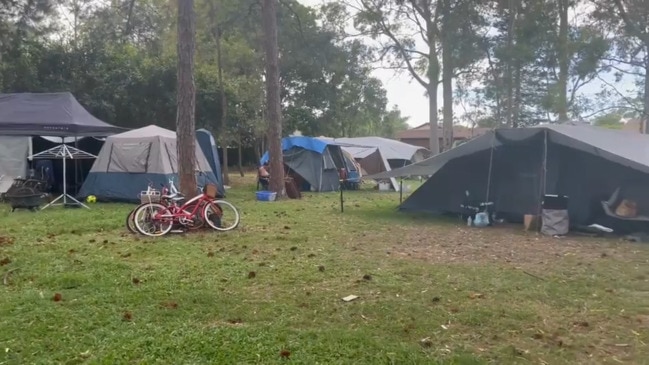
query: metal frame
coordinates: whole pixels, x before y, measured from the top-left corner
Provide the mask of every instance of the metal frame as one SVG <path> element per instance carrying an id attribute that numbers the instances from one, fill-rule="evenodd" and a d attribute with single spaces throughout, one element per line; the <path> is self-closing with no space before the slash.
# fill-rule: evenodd
<path id="1" fill-rule="evenodd" d="M 67 205 L 71 204 L 75 205 L 79 205 L 87 209 L 91 209 L 89 207 L 67 193 L 67 177 L 66 160 L 69 159 L 73 160 L 78 159 L 92 159 L 98 157 L 94 155 L 74 147 L 63 144 L 57 146 L 30 156 L 29 159 L 55 159 L 62 160 L 63 180 L 63 190 L 62 194 L 46 205 L 41 210 L 45 209 L 51 206 L 58 205 Z M 63 202 L 57 203 L 60 199 Z"/>

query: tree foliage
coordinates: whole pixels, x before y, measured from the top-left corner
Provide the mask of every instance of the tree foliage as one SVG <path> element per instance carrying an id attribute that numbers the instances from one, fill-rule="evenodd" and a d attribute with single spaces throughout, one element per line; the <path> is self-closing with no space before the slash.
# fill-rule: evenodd
<path id="1" fill-rule="evenodd" d="M 176 116 L 176 10 L 172 3 L 161 0 L 2 0 L 0 7 L 0 87 L 2 92 L 27 92 L 70 91 L 95 115 L 109 123 L 134 128 L 150 124 L 174 129 Z M 405 124 L 395 122 L 382 83 L 371 74 L 368 48 L 361 40 L 341 41 L 340 34 L 320 24 L 318 13 L 294 0 L 283 0 L 278 7 L 281 101 L 287 133 L 297 129 L 308 135 L 350 136 L 394 134 L 395 129 L 406 129 Z M 196 126 L 211 129 L 223 144 L 266 149 L 264 72 L 260 3 L 255 0 L 196 0 Z M 215 35 L 220 35 L 222 54 L 220 80 Z M 224 124 L 220 96 L 225 93 L 227 113 Z"/>

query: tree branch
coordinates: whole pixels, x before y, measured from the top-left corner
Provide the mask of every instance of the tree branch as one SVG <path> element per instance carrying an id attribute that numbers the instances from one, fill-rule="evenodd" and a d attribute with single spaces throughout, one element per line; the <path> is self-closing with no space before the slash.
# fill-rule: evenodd
<path id="1" fill-rule="evenodd" d="M 635 108 L 627 106 L 621 106 L 615 105 L 617 106 L 611 106 L 599 109 L 589 114 L 584 116 L 580 114 L 580 118 L 587 119 L 592 117 L 602 112 L 610 110 L 619 109 L 624 109 L 637 111 L 637 108 Z"/>
<path id="2" fill-rule="evenodd" d="M 616 87 L 602 78 L 598 75 L 597 78 L 603 83 L 609 87 L 620 97 L 627 103 L 631 106 L 637 111 L 641 113 L 644 113 L 644 111 L 634 107 L 635 103 L 630 99 L 619 91 Z"/>
<path id="3" fill-rule="evenodd" d="M 381 14 L 370 6 L 365 0 L 360 0 L 362 5 L 365 7 L 366 11 L 372 12 L 376 16 L 381 19 L 378 23 L 382 29 L 383 33 L 391 39 L 401 55 L 405 62 L 408 69 L 411 74 L 423 87 L 428 88 L 429 83 L 424 80 L 417 72 L 414 68 L 404 47 L 402 44 L 389 28 Z"/>
<path id="4" fill-rule="evenodd" d="M 649 39 L 648 39 L 646 31 L 641 30 L 638 25 L 633 22 L 628 15 L 621 0 L 613 0 L 616 8 L 617 8 L 624 23 L 631 32 L 631 33 L 635 35 L 644 43 L 649 43 Z"/>

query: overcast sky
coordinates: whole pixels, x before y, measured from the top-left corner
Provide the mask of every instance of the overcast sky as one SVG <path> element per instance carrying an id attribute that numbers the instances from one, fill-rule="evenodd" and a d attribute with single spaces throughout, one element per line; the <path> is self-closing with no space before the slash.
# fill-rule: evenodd
<path id="1" fill-rule="evenodd" d="M 416 81 L 411 79 L 408 73 L 404 72 L 399 75 L 395 75 L 395 70 L 389 70 L 381 69 L 373 71 L 373 75 L 381 80 L 386 88 L 390 106 L 396 104 L 402 112 L 402 115 L 410 117 L 408 123 L 412 126 L 416 126 L 428 122 L 428 103 L 424 88 Z M 301 3 L 308 6 L 317 7 L 327 0 L 297 0 Z M 442 105 L 442 100 L 440 96 L 438 105 Z"/>

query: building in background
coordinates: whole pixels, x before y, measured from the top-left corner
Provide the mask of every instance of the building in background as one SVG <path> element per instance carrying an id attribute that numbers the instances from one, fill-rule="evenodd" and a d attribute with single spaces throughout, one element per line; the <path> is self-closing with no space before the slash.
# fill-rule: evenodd
<path id="1" fill-rule="evenodd" d="M 429 138 L 429 131 L 430 133 L 429 122 L 416 127 L 397 133 L 397 139 L 402 142 L 426 148 L 430 147 Z M 490 128 L 481 128 L 477 127 L 473 128 L 459 125 L 455 125 L 453 129 L 454 146 L 487 132 Z M 442 127 L 438 126 L 438 133 L 440 146 L 443 146 L 443 137 Z"/>

